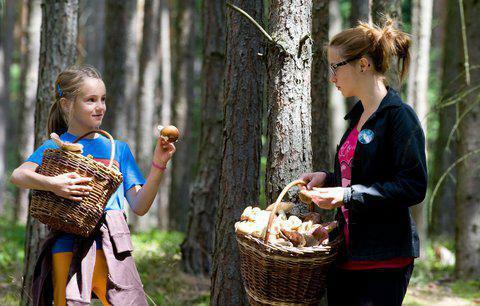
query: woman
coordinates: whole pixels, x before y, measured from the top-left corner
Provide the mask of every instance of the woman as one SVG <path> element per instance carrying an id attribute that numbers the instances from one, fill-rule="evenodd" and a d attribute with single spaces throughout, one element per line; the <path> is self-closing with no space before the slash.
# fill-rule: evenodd
<path id="1" fill-rule="evenodd" d="M 391 21 L 387 21 L 386 25 L 382 28 L 364 23 L 341 32 L 332 38 L 328 46 L 328 60 L 330 64 L 330 80 L 345 97 L 355 96 L 360 99 L 346 116 L 349 126 L 337 148 L 334 164 L 334 172 L 323 171 L 303 174 L 300 178 L 308 183 L 306 187 L 315 203 L 322 209 L 337 209 L 337 218 L 345 236 L 345 254 L 329 276 L 328 293 L 329 305 L 401 305 L 412 273 L 414 258 L 419 257 L 419 241 L 414 222 L 411 217 L 409 207 L 422 202 L 425 196 L 427 185 L 427 173 L 425 153 L 425 138 L 419 121 L 413 109 L 402 101 L 398 93 L 386 84 L 386 75 L 395 56 L 401 81 L 408 69 L 410 39 L 407 34 L 394 28 Z"/>

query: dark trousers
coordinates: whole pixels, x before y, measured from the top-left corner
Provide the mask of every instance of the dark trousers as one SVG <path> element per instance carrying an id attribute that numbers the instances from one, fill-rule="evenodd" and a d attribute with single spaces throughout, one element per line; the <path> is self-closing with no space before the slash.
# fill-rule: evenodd
<path id="1" fill-rule="evenodd" d="M 327 295 L 329 306 L 401 306 L 406 292 L 413 269 L 413 263 L 404 268 L 398 269 L 383 269 L 359 271 L 351 271 L 334 268 L 329 275 Z"/>

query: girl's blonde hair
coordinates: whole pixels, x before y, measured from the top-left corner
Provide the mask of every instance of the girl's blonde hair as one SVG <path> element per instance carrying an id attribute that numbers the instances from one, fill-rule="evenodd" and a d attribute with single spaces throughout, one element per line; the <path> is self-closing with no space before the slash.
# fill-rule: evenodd
<path id="1" fill-rule="evenodd" d="M 407 73 L 410 60 L 410 56 L 409 49 L 411 42 L 409 35 L 402 31 L 394 27 L 392 20 L 387 20 L 383 28 L 360 21 L 358 26 L 344 30 L 333 37 L 328 46 L 333 47 L 346 59 L 359 58 L 363 56 L 367 56 L 372 60 L 375 71 L 383 75 L 389 70 L 393 57 L 397 57 L 397 66 L 398 76 L 401 83 Z"/>
<path id="2" fill-rule="evenodd" d="M 93 66 L 85 65 L 79 66 L 70 66 L 59 74 L 55 83 L 55 100 L 50 109 L 47 124 L 47 128 L 48 136 L 54 132 L 58 134 L 61 134 L 67 131 L 68 127 L 68 120 L 61 107 L 60 102 L 61 98 L 65 98 L 72 101 L 76 100 L 85 79 L 90 78 L 102 79 L 100 73 Z"/>

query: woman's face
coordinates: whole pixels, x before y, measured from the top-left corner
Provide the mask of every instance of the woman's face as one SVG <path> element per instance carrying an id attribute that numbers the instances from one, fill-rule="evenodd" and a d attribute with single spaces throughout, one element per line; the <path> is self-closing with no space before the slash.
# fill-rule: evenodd
<path id="1" fill-rule="evenodd" d="M 355 61 L 339 66 L 332 70 L 330 67 L 330 71 L 329 81 L 333 83 L 342 94 L 345 97 L 350 97 L 355 96 L 356 88 L 358 79 L 356 78 L 357 73 L 355 67 Z M 335 48 L 329 47 L 327 51 L 328 55 L 328 64 L 331 66 L 347 60 L 346 58 L 341 57 Z"/>
<path id="2" fill-rule="evenodd" d="M 74 126 L 78 128 L 90 130 L 97 129 L 101 124 L 106 111 L 105 99 L 106 97 L 106 89 L 104 83 L 101 79 L 87 77 L 84 81 L 79 94 L 75 102 L 70 104 L 69 118 L 68 123 L 69 126 Z"/>

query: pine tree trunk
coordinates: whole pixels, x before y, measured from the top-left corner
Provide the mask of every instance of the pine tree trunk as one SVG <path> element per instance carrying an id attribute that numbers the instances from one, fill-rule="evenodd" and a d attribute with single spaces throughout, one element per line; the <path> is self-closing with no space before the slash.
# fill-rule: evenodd
<path id="1" fill-rule="evenodd" d="M 219 192 L 219 180 L 221 167 L 222 153 L 222 126 L 223 115 L 222 98 L 222 85 L 225 68 L 225 5 L 221 2 L 214 0 L 204 0 L 202 4 L 203 28 L 202 101 L 201 108 L 201 132 L 198 159 L 198 170 L 191 194 L 187 232 L 185 240 L 182 245 L 182 261 L 183 269 L 188 273 L 209 275 L 212 267 L 212 261 L 214 230 L 213 221 L 217 212 Z"/>
<path id="2" fill-rule="evenodd" d="M 194 126 L 193 110 L 195 102 L 194 88 L 195 32 L 194 26 L 196 22 L 195 0 L 185 0 L 178 3 L 178 12 L 175 23 L 177 36 L 174 43 L 176 58 L 175 62 L 176 70 L 174 83 L 173 122 L 178 129 L 182 132 L 182 139 L 174 156 L 172 162 L 172 171 L 173 173 L 169 206 L 169 213 L 171 224 L 170 228 L 184 232 L 186 231 L 187 216 L 192 177 L 193 159 L 196 155 L 195 144 L 192 134 Z"/>
<path id="3" fill-rule="evenodd" d="M 105 0 L 86 0 L 79 2 L 79 25 L 78 42 L 77 47 L 79 51 L 79 61 L 80 61 L 93 66 L 103 74 L 104 68 L 104 62 L 105 32 Z"/>
<path id="4" fill-rule="evenodd" d="M 154 147 L 156 145 L 154 132 L 156 127 L 154 122 L 159 121 L 155 111 L 157 96 L 157 88 L 159 83 L 160 67 L 160 0 L 146 0 L 144 6 L 143 38 L 140 59 L 139 88 L 139 94 L 136 107 L 137 110 L 135 119 L 136 123 L 136 159 L 141 170 L 144 175 L 147 176 L 150 170 Z M 158 205 L 157 199 L 155 199 L 149 213 L 140 218 L 134 214 L 131 214 L 130 219 L 132 226 L 135 230 L 147 230 L 157 226 L 158 221 L 156 212 Z"/>
<path id="5" fill-rule="evenodd" d="M 172 84 L 170 34 L 170 8 L 167 0 L 161 0 L 160 30 L 161 52 L 161 83 L 162 97 L 160 119 L 160 124 L 164 125 L 170 125 L 172 118 Z M 166 230 L 170 229 L 169 210 L 169 204 L 171 185 L 171 164 L 165 171 L 159 187 L 159 191 L 157 196 L 158 206 L 157 214 L 158 226 L 161 230 Z"/>
<path id="6" fill-rule="evenodd" d="M 35 112 L 35 147 L 40 146 L 47 137 L 46 128 L 49 109 L 51 103 L 54 99 L 55 92 L 53 87 L 57 76 L 62 70 L 75 63 L 76 59 L 77 23 L 78 5 L 78 0 L 70 0 L 59 3 L 53 0 L 44 0 L 42 7 L 42 15 L 41 38 L 39 66 L 40 67 L 39 74 L 37 96 L 37 102 Z M 33 301 L 30 298 L 30 291 L 35 263 L 39 254 L 39 249 L 42 242 L 46 235 L 46 227 L 34 219 L 29 216 L 27 224 L 25 251 L 25 264 L 21 305 L 33 305 Z"/>
<path id="7" fill-rule="evenodd" d="M 311 93 L 310 85 L 311 75 L 312 41 L 310 37 L 311 25 L 312 2 L 299 0 L 278 0 L 271 2 L 269 25 L 273 39 L 282 44 L 285 51 L 274 45 L 269 48 L 268 65 L 268 98 L 269 102 L 268 127 L 268 155 L 266 173 L 266 193 L 267 203 L 273 203 L 280 192 L 288 183 L 297 178 L 303 173 L 311 171 L 312 167 L 311 124 Z M 285 197 L 286 200 L 292 199 L 290 195 Z"/>
<path id="8" fill-rule="evenodd" d="M 12 62 L 13 44 L 14 43 L 13 38 L 15 7 L 15 1 L 11 0 L 7 0 L 4 4 L 3 16 L 0 17 L 0 25 L 1 29 L 0 34 L 0 115 L 0 214 L 4 213 L 4 206 L 7 199 L 6 195 L 7 149 L 8 145 L 6 140 L 11 139 L 8 134 L 9 124 L 10 102 L 10 67 Z"/>
<path id="9" fill-rule="evenodd" d="M 135 118 L 134 113 L 134 106 L 137 99 L 138 75 L 137 24 L 138 22 L 137 1 L 133 0 L 115 1 L 117 0 L 106 0 L 105 35 L 105 43 L 104 56 L 105 70 L 104 79 L 107 90 L 107 103 L 108 109 L 105 116 L 103 128 L 110 132 L 117 139 L 126 141 L 128 137 L 128 130 L 134 122 Z M 131 146 L 132 139 L 127 140 Z"/>
<path id="10" fill-rule="evenodd" d="M 480 275 L 480 197 L 478 190 L 480 183 L 480 157 L 478 153 L 471 156 L 461 163 L 458 168 L 456 196 L 456 258 L 455 275 L 461 279 L 478 279 Z M 477 89 L 466 97 L 459 105 L 460 114 L 464 113 L 467 109 L 471 109 L 461 122 L 459 129 L 460 135 L 457 150 L 459 157 L 480 149 L 480 134 L 478 130 L 478 119 L 480 115 L 480 107 L 478 103 L 479 90 Z M 480 3 L 475 0 L 463 0 L 464 7 L 469 60 L 471 67 L 480 63 L 479 37 L 480 33 Z M 471 89 L 480 83 L 480 71 L 476 69 L 470 69 L 471 77 L 471 83 L 466 85 L 466 90 Z"/>
<path id="11" fill-rule="evenodd" d="M 41 0 L 29 0 L 26 7 L 27 20 L 24 45 L 25 50 L 25 54 L 22 59 L 22 63 L 20 85 L 20 96 L 18 108 L 19 117 L 18 118 L 18 141 L 16 144 L 16 164 L 20 164 L 26 160 L 33 150 L 35 136 L 33 132 L 35 127 L 34 125 L 36 96 L 38 81 L 39 58 L 40 46 L 41 10 Z M 21 188 L 16 188 L 15 193 L 14 220 L 23 223 L 27 222 L 28 212 L 28 198 L 29 190 Z"/>
<path id="12" fill-rule="evenodd" d="M 353 27 L 357 26 L 359 21 L 370 23 L 372 22 L 371 8 L 372 4 L 372 0 L 351 0 L 350 22 L 350 26 Z"/>
<path id="13" fill-rule="evenodd" d="M 459 8 L 457 0 L 448 0 L 448 5 L 446 21 L 444 25 L 445 37 L 444 47 L 442 61 L 440 65 L 445 73 L 441 74 L 441 97 L 436 104 L 437 108 L 449 98 L 460 91 L 464 80 L 459 76 L 463 70 L 463 64 L 461 30 Z M 437 109 L 438 115 L 438 129 L 430 176 L 430 196 L 443 173 L 456 159 L 456 132 L 448 147 L 447 145 L 450 132 L 454 126 L 457 114 L 457 104 Z M 434 236 L 450 239 L 454 239 L 455 231 L 455 202 L 456 168 L 454 168 L 440 186 L 432 204 L 430 220 L 430 228 L 429 233 Z"/>
<path id="14" fill-rule="evenodd" d="M 257 53 L 262 52 L 262 36 L 258 31 L 246 18 L 230 8 L 227 12 L 226 32 L 226 69 L 224 81 L 223 98 L 224 115 L 222 165 L 221 171 L 219 205 L 215 226 L 214 251 L 212 273 L 211 305 L 248 305 L 240 273 L 239 255 L 234 230 L 234 224 L 240 217 L 242 212 L 247 205 L 258 205 L 261 140 L 261 128 L 264 66 Z M 263 17 L 263 1 L 235 0 L 233 4 L 243 9 L 259 23 Z"/>
<path id="15" fill-rule="evenodd" d="M 432 0 L 412 0 L 412 33 L 411 62 L 408 83 L 408 92 L 407 94 L 408 102 L 415 110 L 420 120 L 424 132 L 426 133 L 427 129 L 427 115 L 429 111 L 428 103 L 428 77 L 429 73 L 430 47 L 432 8 Z M 425 215 L 426 207 L 423 203 L 412 207 L 412 212 L 418 231 L 421 241 L 425 241 L 426 235 L 426 222 Z"/>
<path id="16" fill-rule="evenodd" d="M 341 139 L 346 127 L 346 123 L 344 117 L 347 111 L 346 106 L 347 104 L 344 97 L 336 87 L 329 84 L 329 113 L 331 118 L 332 136 L 331 149 L 330 147 L 331 152 L 335 152 L 336 146 Z M 329 15 L 330 19 L 329 36 L 330 39 L 342 30 L 342 19 L 339 0 L 329 0 Z M 333 163 L 329 166 L 329 170 L 333 170 Z"/>

